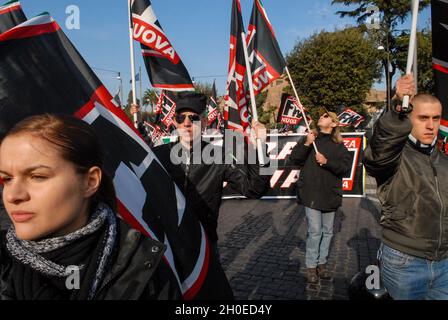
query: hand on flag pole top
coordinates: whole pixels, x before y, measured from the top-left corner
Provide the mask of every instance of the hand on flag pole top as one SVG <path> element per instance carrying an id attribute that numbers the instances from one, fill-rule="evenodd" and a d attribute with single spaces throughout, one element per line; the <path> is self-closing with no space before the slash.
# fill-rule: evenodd
<path id="1" fill-rule="evenodd" d="M 252 132 L 254 133 L 255 137 L 255 139 L 259 139 L 265 142 L 267 137 L 267 130 L 264 124 L 263 124 L 256 120 L 252 120 L 251 127 L 252 125 Z"/>
<path id="2" fill-rule="evenodd" d="M 133 115 L 139 112 L 140 108 L 138 104 L 131 104 L 130 113 L 132 115 Z"/>
<path id="3" fill-rule="evenodd" d="M 409 74 L 404 76 L 399 79 L 398 80 L 396 84 L 396 96 L 401 100 L 399 101 L 403 101 L 404 97 L 405 96 L 409 96 L 411 101 L 415 94 L 415 84 L 414 79 L 412 74 Z M 396 110 L 399 111 L 401 110 Z"/>

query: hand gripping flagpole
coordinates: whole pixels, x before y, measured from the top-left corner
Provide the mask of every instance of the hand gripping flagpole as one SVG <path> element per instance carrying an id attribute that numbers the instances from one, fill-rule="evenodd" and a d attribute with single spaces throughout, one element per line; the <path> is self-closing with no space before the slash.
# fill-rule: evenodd
<path id="1" fill-rule="evenodd" d="M 291 76 L 289 70 L 287 66 L 286 65 L 285 69 L 287 73 L 290 83 L 292 87 L 297 100 L 300 105 L 301 105 L 301 103 L 298 94 Z M 305 113 L 303 109 L 304 108 L 299 108 L 301 112 L 307 128 L 309 133 L 311 132 L 311 130 Z M 316 145 L 315 142 L 313 142 L 313 146 L 315 150 L 316 154 L 319 153 Z"/>
<path id="2" fill-rule="evenodd" d="M 130 50 L 131 72 L 131 76 L 132 94 L 133 104 L 137 104 L 136 92 L 135 73 L 135 63 L 134 58 L 135 60 L 134 49 L 133 28 L 131 9 L 131 4 L 132 0 L 128 0 L 128 4 L 129 24 L 130 46 Z M 135 128 L 138 128 L 138 120 L 137 113 L 134 113 L 133 117 L 134 123 Z"/>
<path id="3" fill-rule="evenodd" d="M 252 119 L 258 122 L 258 115 L 256 103 L 254 90 L 253 86 L 251 70 L 249 60 L 247 48 L 246 43 L 246 37 L 244 32 L 241 33 L 244 55 L 245 58 L 246 70 L 248 81 L 251 100 L 252 110 Z M 259 162 L 263 166 L 266 164 L 264 160 L 265 160 L 265 156 L 263 152 L 262 144 L 261 139 L 257 137 L 256 142 Z"/>
<path id="4" fill-rule="evenodd" d="M 414 59 L 416 47 L 417 20 L 418 16 L 419 4 L 419 0 L 412 0 L 412 20 L 411 33 L 409 43 L 409 47 L 407 60 L 406 75 L 411 74 L 413 66 Z M 403 99 L 402 110 L 407 111 L 409 107 L 410 96 L 405 95 Z"/>

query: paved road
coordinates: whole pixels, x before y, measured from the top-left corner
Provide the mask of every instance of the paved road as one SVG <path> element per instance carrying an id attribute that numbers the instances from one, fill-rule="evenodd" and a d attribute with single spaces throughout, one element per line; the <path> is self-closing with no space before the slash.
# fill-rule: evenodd
<path id="1" fill-rule="evenodd" d="M 359 271 L 376 262 L 376 252 L 380 243 L 379 206 L 374 194 L 374 183 L 370 178 L 367 191 L 368 198 L 344 198 L 342 207 L 335 215 L 334 236 L 329 253 L 328 268 L 334 276 L 329 280 L 321 280 L 318 285 L 306 284 L 305 248 L 306 238 L 306 219 L 303 207 L 290 200 L 265 200 L 261 201 L 249 200 L 225 200 L 221 208 L 218 232 L 220 237 L 219 244 L 222 263 L 237 299 L 348 299 L 347 289 L 351 278 Z"/>

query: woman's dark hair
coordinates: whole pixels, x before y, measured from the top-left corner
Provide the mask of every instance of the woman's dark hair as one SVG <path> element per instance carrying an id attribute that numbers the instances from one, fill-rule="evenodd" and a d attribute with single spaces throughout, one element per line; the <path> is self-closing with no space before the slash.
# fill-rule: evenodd
<path id="1" fill-rule="evenodd" d="M 26 118 L 18 123 L 6 134 L 4 138 L 14 135 L 26 134 L 30 134 L 43 139 L 54 145 L 64 159 L 72 163 L 76 166 L 78 173 L 82 174 L 87 173 L 89 169 L 95 166 L 99 167 L 102 172 L 102 177 L 100 186 L 98 190 L 92 198 L 91 209 L 99 203 L 97 202 L 103 202 L 109 206 L 115 211 L 117 209 L 115 189 L 112 180 L 106 173 L 103 168 L 103 156 L 102 149 L 94 130 L 90 125 L 83 121 L 72 116 L 66 115 L 43 114 Z"/>

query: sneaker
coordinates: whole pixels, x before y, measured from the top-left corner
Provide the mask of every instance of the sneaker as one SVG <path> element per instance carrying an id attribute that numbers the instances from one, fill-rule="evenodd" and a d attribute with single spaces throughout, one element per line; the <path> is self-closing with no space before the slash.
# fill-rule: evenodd
<path id="1" fill-rule="evenodd" d="M 325 264 L 318 265 L 317 270 L 317 271 L 319 278 L 324 279 L 328 279 L 331 277 L 326 269 L 326 264 Z"/>
<path id="2" fill-rule="evenodd" d="M 318 282 L 317 269 L 315 268 L 307 268 L 307 279 L 308 283 L 316 283 Z"/>

